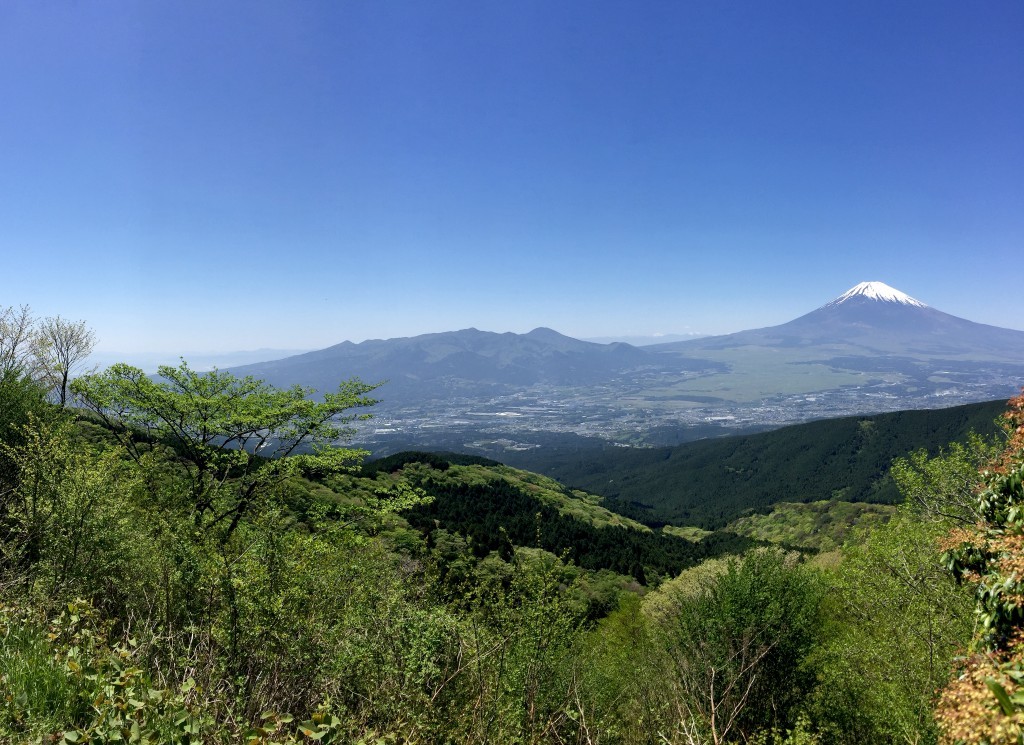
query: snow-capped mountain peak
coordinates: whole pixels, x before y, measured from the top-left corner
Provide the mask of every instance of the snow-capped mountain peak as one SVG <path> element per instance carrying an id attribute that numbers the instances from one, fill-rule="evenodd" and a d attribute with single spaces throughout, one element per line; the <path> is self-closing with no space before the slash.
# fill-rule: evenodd
<path id="1" fill-rule="evenodd" d="M 896 303 L 924 308 L 928 306 L 924 303 L 884 283 L 876 281 L 871 281 L 860 283 L 823 307 L 834 307 L 856 298 L 862 298 L 884 302 Z"/>

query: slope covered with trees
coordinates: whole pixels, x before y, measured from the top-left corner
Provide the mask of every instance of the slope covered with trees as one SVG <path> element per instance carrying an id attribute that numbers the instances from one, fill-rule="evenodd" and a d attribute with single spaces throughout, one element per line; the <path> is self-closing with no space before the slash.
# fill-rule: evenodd
<path id="1" fill-rule="evenodd" d="M 573 493 L 549 479 L 502 466 L 436 464 L 436 457 L 427 456 L 435 465 L 419 468 L 407 462 L 415 454 L 405 454 L 406 466 L 394 472 L 431 499 L 404 512 L 402 517 L 428 537 L 437 528 L 466 537 L 470 551 L 480 559 L 493 552 L 508 560 L 517 546 L 533 546 L 564 558 L 581 567 L 592 570 L 605 569 L 631 576 L 644 585 L 650 577 L 671 576 L 710 557 L 731 553 L 735 555 L 750 547 L 753 542 L 730 533 L 714 533 L 698 542 L 656 532 L 612 513 L 580 493 Z"/>
<path id="2" fill-rule="evenodd" d="M 964 440 L 971 431 L 987 436 L 996 432 L 995 419 L 1005 406 L 1003 401 L 937 410 L 897 412 L 866 417 L 848 417 L 796 425 L 764 433 L 700 441 L 669 448 L 621 448 L 608 446 L 598 450 L 548 450 L 517 458 L 516 463 L 568 484 L 606 497 L 608 506 L 649 525 L 665 523 L 719 529 L 749 510 L 766 512 L 779 502 L 809 502 L 834 499 L 853 502 L 896 503 L 901 495 L 887 472 L 892 461 L 922 447 L 932 454 L 947 443 Z"/>

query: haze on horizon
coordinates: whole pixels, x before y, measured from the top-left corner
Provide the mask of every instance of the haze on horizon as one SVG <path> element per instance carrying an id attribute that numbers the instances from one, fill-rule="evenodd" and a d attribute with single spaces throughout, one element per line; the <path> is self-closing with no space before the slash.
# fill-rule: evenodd
<path id="1" fill-rule="evenodd" d="M 1024 300 L 1011 274 L 1024 254 L 1024 44 L 1024 5 L 1006 0 L 971 6 L 956 2 L 664 4 L 523 2 L 518 4 L 269 2 L 40 3 L 18 0 L 0 5 L 0 250 L 0 305 L 30 304 L 37 314 L 86 319 L 100 338 L 100 351 L 151 353 L 323 348 L 332 344 L 468 328 L 523 332 L 542 325 L 577 338 L 726 333 L 778 324 L 815 309 L 863 280 L 880 280 L 944 312 L 992 325 L 1024 330 Z"/>

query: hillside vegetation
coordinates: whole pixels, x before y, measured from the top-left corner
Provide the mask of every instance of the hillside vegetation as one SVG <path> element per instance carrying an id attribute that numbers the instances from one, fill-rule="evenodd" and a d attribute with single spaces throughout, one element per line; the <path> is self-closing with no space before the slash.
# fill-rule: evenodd
<path id="1" fill-rule="evenodd" d="M 978 468 L 1002 447 L 981 439 L 898 461 L 892 477 L 906 500 L 869 533 L 853 530 L 835 565 L 814 566 L 799 554 L 713 533 L 695 543 L 620 520 L 596 500 L 544 478 L 478 460 L 415 454 L 360 468 L 360 452 L 325 445 L 344 433 L 345 420 L 372 402 L 369 388 L 352 380 L 316 404 L 302 390 L 284 391 L 217 371 L 200 375 L 183 364 L 154 381 L 125 365 L 78 379 L 71 392 L 92 415 L 49 403 L 45 386 L 18 368 L 0 376 L 0 548 L 0 741 L 71 743 L 619 743 L 629 745 L 955 742 L 965 711 L 1012 724 L 1018 695 L 1011 674 L 986 672 L 994 685 L 945 689 L 972 634 L 975 593 L 940 566 L 939 538 L 980 518 L 1006 518 L 1005 501 L 974 494 Z M 1012 629 L 1005 603 L 990 613 L 996 651 Z M 946 561 L 964 577 L 980 554 L 950 538 L 961 550 Z M 1019 491 L 1020 479 L 1010 473 L 998 488 Z M 1002 462 L 1021 462 L 1019 437 Z"/>
<path id="2" fill-rule="evenodd" d="M 405 464 L 393 473 L 431 498 L 426 502 L 403 512 L 403 518 L 429 538 L 438 529 L 464 536 L 469 550 L 480 559 L 494 553 L 507 560 L 517 546 L 532 546 L 569 560 L 586 570 L 608 569 L 648 584 L 648 577 L 671 576 L 712 556 L 740 553 L 751 546 L 751 542 L 732 533 L 714 533 L 699 542 L 653 532 L 647 527 L 611 512 L 597 504 L 600 499 L 578 491 L 571 491 L 548 478 L 504 466 L 437 464 L 434 456 L 428 465 L 408 461 L 417 454 L 401 454 Z"/>
<path id="3" fill-rule="evenodd" d="M 846 417 L 791 426 L 769 432 L 694 442 L 671 448 L 632 448 L 606 447 L 599 450 L 543 450 L 518 458 L 517 462 L 565 483 L 606 497 L 607 506 L 646 524 L 693 525 L 708 529 L 722 528 L 749 510 L 765 512 L 780 502 L 811 502 L 827 500 L 897 504 L 901 495 L 887 471 L 893 460 L 921 448 L 933 454 L 950 442 L 964 440 L 971 431 L 987 436 L 997 431 L 995 420 L 1006 404 L 1000 401 L 935 410 L 897 412 L 864 417 Z"/>
<path id="4" fill-rule="evenodd" d="M 442 486 L 458 483 L 472 485 L 488 485 L 505 484 L 558 511 L 561 515 L 591 524 L 597 528 L 610 526 L 625 527 L 646 532 L 650 530 L 647 526 L 613 512 L 601 505 L 603 498 L 580 490 L 571 490 L 553 479 L 538 474 L 509 467 L 489 459 L 450 453 L 403 452 L 370 462 L 362 466 L 361 473 L 367 475 L 382 472 L 399 473 L 407 464 L 418 463 L 429 467 L 430 482 Z"/>
<path id="5" fill-rule="evenodd" d="M 855 530 L 866 532 L 887 522 L 896 513 L 896 508 L 891 505 L 846 502 L 835 500 L 807 503 L 777 503 L 768 514 L 754 514 L 739 518 L 728 525 L 728 531 L 757 540 L 818 551 L 832 551 L 842 546 L 853 534 Z"/>

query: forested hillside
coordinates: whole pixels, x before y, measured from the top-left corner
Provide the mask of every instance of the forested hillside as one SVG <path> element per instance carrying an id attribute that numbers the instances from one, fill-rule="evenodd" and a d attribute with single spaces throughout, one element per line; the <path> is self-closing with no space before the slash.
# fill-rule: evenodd
<path id="1" fill-rule="evenodd" d="M 833 551 L 857 535 L 857 531 L 867 532 L 887 522 L 897 511 L 896 506 L 870 503 L 854 503 L 836 500 L 807 503 L 777 503 L 769 513 L 757 513 L 741 517 L 729 524 L 728 531 L 758 540 L 818 551 Z"/>
<path id="2" fill-rule="evenodd" d="M 401 513 L 405 520 L 429 537 L 434 529 L 442 529 L 464 537 L 471 552 L 480 559 L 494 553 L 509 560 L 516 547 L 537 547 L 591 570 L 608 569 L 647 584 L 647 577 L 673 576 L 684 569 L 716 556 L 741 553 L 753 543 L 732 533 L 713 533 L 696 542 L 656 532 L 600 507 L 597 498 L 580 492 L 574 493 L 550 479 L 498 465 L 452 465 L 428 454 L 406 453 L 388 460 L 405 464 L 393 472 L 431 498 L 427 501 Z M 412 459 L 422 457 L 427 463 L 416 464 Z M 377 473 L 382 466 L 379 461 L 372 464 Z"/>
<path id="3" fill-rule="evenodd" d="M 779 502 L 806 502 L 836 499 L 853 502 L 896 503 L 900 494 L 887 472 L 893 459 L 922 448 L 933 454 L 946 443 L 964 440 L 971 431 L 988 436 L 997 431 L 995 420 L 1005 406 L 1003 400 L 936 410 L 896 412 L 865 417 L 848 417 L 796 425 L 764 433 L 706 440 L 669 448 L 621 448 L 608 446 L 599 450 L 544 449 L 515 458 L 517 464 L 546 474 L 562 482 L 607 497 L 609 506 L 646 524 L 695 525 L 710 529 L 721 528 L 748 510 L 766 511 Z"/>
<path id="4" fill-rule="evenodd" d="M 411 453 L 361 467 L 362 453 L 332 445 L 350 420 L 372 406 L 371 389 L 351 380 L 315 404 L 300 390 L 284 391 L 224 373 L 196 373 L 183 364 L 154 380 L 125 365 L 77 379 L 66 406 L 53 403 L 46 384 L 14 365 L 0 377 L 0 691 L 0 742 L 334 743 L 865 743 L 963 741 L 964 723 L 980 716 L 1016 742 L 1021 714 L 1014 674 L 976 665 L 981 688 L 947 688 L 974 628 L 975 593 L 942 567 L 939 540 L 978 520 L 1018 519 L 1004 507 L 1019 491 L 1020 437 L 1001 458 L 1001 477 L 983 477 L 1011 497 L 975 496 L 978 469 L 1004 447 L 982 439 L 899 460 L 891 476 L 904 499 L 887 523 L 851 533 L 831 564 L 815 564 L 799 554 L 719 534 L 692 542 L 647 529 L 611 512 L 601 500 L 546 478 L 477 459 Z M 992 633 L 974 642 L 1000 666 L 1014 619 L 1011 592 L 990 612 Z M 977 551 L 948 536 L 946 561 L 961 578 L 977 577 Z"/>

